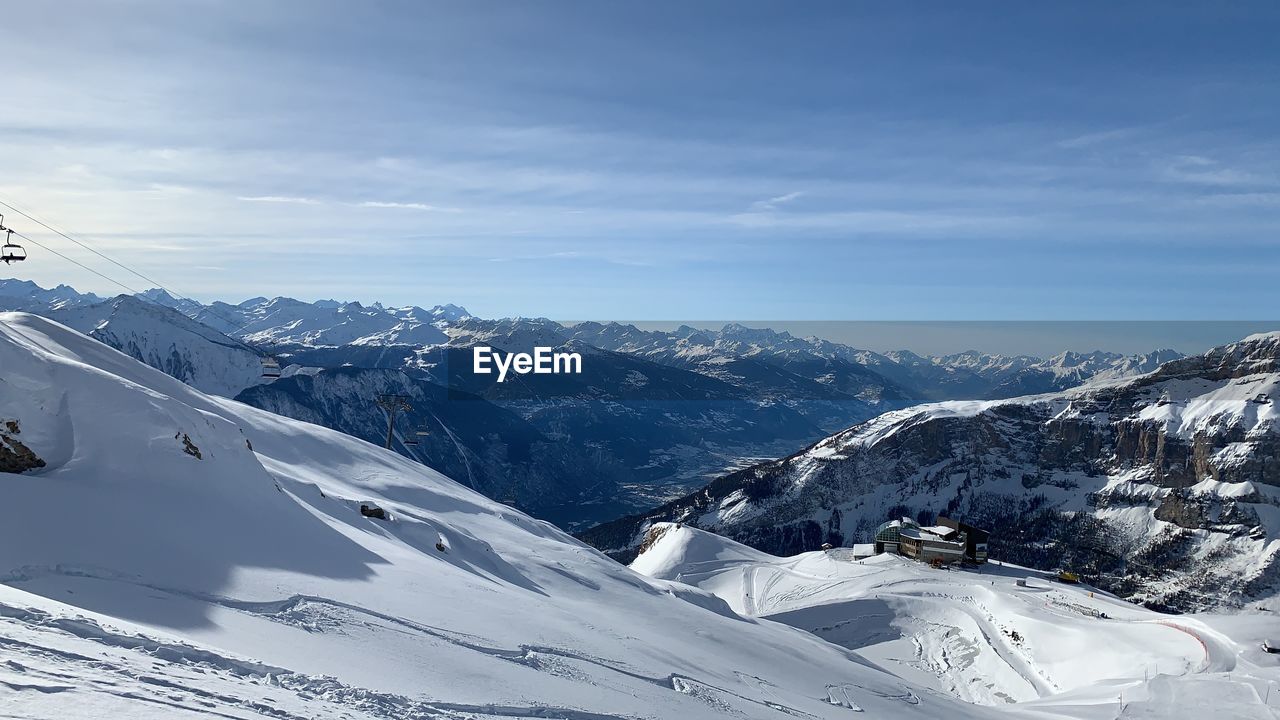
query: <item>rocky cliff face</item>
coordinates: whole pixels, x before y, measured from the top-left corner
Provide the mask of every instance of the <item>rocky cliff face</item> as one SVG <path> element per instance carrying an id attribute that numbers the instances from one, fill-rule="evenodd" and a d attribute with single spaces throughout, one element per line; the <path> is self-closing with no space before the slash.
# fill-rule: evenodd
<path id="1" fill-rule="evenodd" d="M 905 514 L 928 522 L 941 513 L 992 529 L 991 552 L 997 558 L 1042 568 L 1071 567 L 1102 586 L 1147 604 L 1182 609 L 1249 602 L 1280 587 L 1280 440 L 1274 396 L 1280 380 L 1280 333 L 1254 336 L 1196 357 L 1175 360 L 1137 379 L 1103 381 L 1062 393 L 1000 401 L 939 403 L 893 412 L 828 438 L 795 455 L 723 477 L 704 490 L 645 514 L 599 527 L 583 535 L 589 541 L 625 559 L 652 521 L 675 520 L 718 532 L 778 555 L 813 549 L 823 542 L 846 544 L 869 541 L 878 522 Z"/>
<path id="2" fill-rule="evenodd" d="M 472 489 L 556 521 L 567 507 L 596 504 L 617 494 L 616 477 L 622 474 L 608 457 L 548 438 L 543 432 L 514 413 L 480 398 L 436 384 L 419 372 L 382 369 L 336 368 L 323 370 L 316 368 L 287 375 L 269 385 L 259 385 L 245 390 L 235 399 L 270 412 L 331 428 L 381 446 L 385 441 L 387 423 L 385 414 L 374 401 L 380 394 L 397 394 L 406 397 L 412 408 L 398 415 L 392 445 L 396 451 L 457 478 Z"/>

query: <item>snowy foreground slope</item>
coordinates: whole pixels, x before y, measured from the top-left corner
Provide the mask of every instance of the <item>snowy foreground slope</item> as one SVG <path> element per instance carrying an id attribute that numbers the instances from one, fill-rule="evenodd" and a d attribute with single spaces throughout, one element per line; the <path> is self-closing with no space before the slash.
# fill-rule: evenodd
<path id="1" fill-rule="evenodd" d="M 1 314 L 0 330 L 0 501 L 7 510 L 0 536 L 0 716 L 25 718 L 442 718 L 545 717 L 565 719 L 747 717 L 901 717 L 989 717 L 991 713 L 878 670 L 850 652 L 784 625 L 738 616 L 720 599 L 684 585 L 639 576 L 548 525 L 484 498 L 427 468 L 348 436 L 206 395 L 63 326 L 28 314 Z M 391 522 L 362 517 L 359 504 L 372 501 L 391 513 Z"/>
<path id="2" fill-rule="evenodd" d="M 1028 569 L 992 563 L 978 570 L 938 570 L 892 554 L 854 560 L 850 549 L 810 552 L 787 558 L 775 557 L 688 525 L 655 524 L 632 568 L 655 578 L 679 581 L 716 594 L 742 615 L 770 618 L 811 632 L 852 650 L 903 679 L 975 703 L 1040 717 L 1113 718 L 1280 718 L 1280 662 L 1260 649 L 1264 635 L 1280 626 L 1272 613 L 1164 615 L 1135 606 L 1087 586 L 1062 584 Z"/>

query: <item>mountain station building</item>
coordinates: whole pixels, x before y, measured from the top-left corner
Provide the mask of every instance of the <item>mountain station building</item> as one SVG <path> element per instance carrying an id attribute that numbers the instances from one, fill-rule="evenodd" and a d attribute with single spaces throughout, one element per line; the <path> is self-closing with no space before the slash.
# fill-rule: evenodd
<path id="1" fill-rule="evenodd" d="M 878 527 L 875 538 L 875 553 L 895 553 L 928 563 L 957 564 L 965 562 L 980 564 L 986 562 L 989 532 L 949 518 L 939 517 L 936 525 L 924 527 L 908 518 L 889 521 Z"/>

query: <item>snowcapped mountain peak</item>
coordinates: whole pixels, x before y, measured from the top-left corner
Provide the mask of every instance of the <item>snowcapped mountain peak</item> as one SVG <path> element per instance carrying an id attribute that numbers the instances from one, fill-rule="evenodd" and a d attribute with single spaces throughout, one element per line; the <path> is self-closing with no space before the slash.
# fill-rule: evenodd
<path id="1" fill-rule="evenodd" d="M 929 359 L 907 350 L 897 350 L 883 353 L 885 356 L 900 364 L 910 366 L 921 366 L 935 364 Z"/>
<path id="2" fill-rule="evenodd" d="M 153 288 L 136 294 L 137 296 L 145 301 L 168 306 L 177 301 L 177 299 L 164 289 L 157 288 Z"/>
<path id="3" fill-rule="evenodd" d="M 5 309 L 20 310 L 60 309 L 103 302 L 103 298 L 91 293 L 80 293 L 63 283 L 46 290 L 30 280 L 0 279 L 0 299 Z"/>
<path id="4" fill-rule="evenodd" d="M 1245 343 L 1273 343 L 1280 342 L 1280 331 L 1271 331 L 1269 332 L 1257 333 L 1249 335 L 1240 342 Z"/>
<path id="5" fill-rule="evenodd" d="M 721 338 L 742 342 L 767 343 L 783 343 L 796 339 L 786 331 L 778 331 L 767 328 L 753 328 L 734 322 L 726 324 L 722 327 L 719 334 Z"/>
<path id="6" fill-rule="evenodd" d="M 428 311 L 436 321 L 453 322 L 457 322 L 465 319 L 471 317 L 471 313 L 461 306 L 453 304 L 435 305 Z"/>
<path id="7" fill-rule="evenodd" d="M 171 376 L 206 392 L 231 397 L 247 387 L 262 382 L 261 357 L 252 349 L 169 306 L 154 303 L 135 296 L 123 294 L 101 303 L 68 308 L 48 313 L 55 319 Z"/>
<path id="8" fill-rule="evenodd" d="M 487 345 L 512 352 L 528 352 L 537 347 L 562 347 L 570 340 L 572 330 L 546 318 L 508 318 L 489 320 L 467 317 L 446 328 L 449 345 L 460 346 Z"/>
<path id="9" fill-rule="evenodd" d="M 1202 355 L 1184 357 L 1167 362 L 1160 366 L 1153 375 L 1159 377 L 1170 377 L 1189 373 L 1204 374 L 1215 378 L 1242 377 L 1253 374 L 1277 372 L 1280 368 L 1280 332 L 1270 332 L 1251 335 L 1238 342 L 1210 349 Z"/>
<path id="10" fill-rule="evenodd" d="M 177 298 L 164 289 L 153 288 L 137 294 L 137 297 L 146 302 L 171 308 L 189 317 L 195 317 L 206 307 L 199 302 L 185 298 Z"/>

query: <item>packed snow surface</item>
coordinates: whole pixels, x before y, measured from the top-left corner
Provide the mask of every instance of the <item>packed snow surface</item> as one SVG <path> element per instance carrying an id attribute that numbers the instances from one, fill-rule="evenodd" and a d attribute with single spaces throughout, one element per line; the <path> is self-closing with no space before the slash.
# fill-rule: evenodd
<path id="1" fill-rule="evenodd" d="M 736 614 L 719 597 L 687 585 L 638 575 L 543 522 L 491 501 L 412 461 L 345 435 L 209 396 L 55 322 L 25 314 L 0 314 L 0 458 L 40 459 L 41 467 L 0 475 L 0 500 L 9 511 L 0 527 L 0 716 L 25 718 L 473 718 L 534 717 L 591 720 L 618 718 L 807 718 L 892 717 L 989 717 L 991 712 L 875 667 L 854 653 L 789 626 Z M 374 504 L 390 514 L 389 521 L 364 517 L 359 505 Z"/>
<path id="2" fill-rule="evenodd" d="M 1166 616 L 1138 607 L 1084 585 L 1064 584 L 1031 570 L 992 562 L 976 570 L 939 570 L 893 554 L 857 560 L 849 547 L 778 558 L 689 526 L 660 523 L 650 529 L 647 547 L 631 567 L 654 578 L 678 581 L 714 594 L 745 616 L 766 618 L 801 628 L 851 650 L 901 678 L 976 704 L 1043 717 L 1104 718 L 1280 718 L 1280 662 L 1261 650 L 1262 640 L 1280 626 L 1272 614 Z"/>

